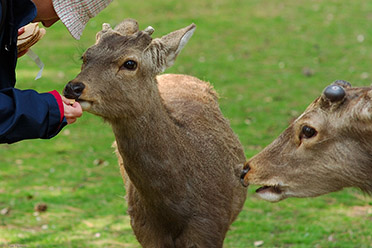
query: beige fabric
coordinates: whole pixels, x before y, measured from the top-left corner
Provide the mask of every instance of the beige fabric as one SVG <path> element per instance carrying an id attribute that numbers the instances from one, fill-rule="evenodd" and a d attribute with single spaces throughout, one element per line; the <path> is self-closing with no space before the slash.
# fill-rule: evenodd
<path id="1" fill-rule="evenodd" d="M 58 16 L 62 22 L 67 28 L 72 36 L 76 39 L 80 39 L 80 37 L 88 21 L 95 16 L 106 7 L 113 0 L 52 0 L 54 8 Z"/>

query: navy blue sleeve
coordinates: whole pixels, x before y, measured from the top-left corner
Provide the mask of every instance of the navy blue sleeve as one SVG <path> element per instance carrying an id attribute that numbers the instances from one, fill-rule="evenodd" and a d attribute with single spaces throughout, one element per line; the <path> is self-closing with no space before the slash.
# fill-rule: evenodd
<path id="1" fill-rule="evenodd" d="M 54 137 L 67 123 L 65 118 L 61 119 L 61 115 L 59 106 L 54 96 L 48 93 L 38 93 L 33 90 L 20 90 L 13 88 L 9 88 L 0 90 L 0 143 L 13 143 L 25 139 L 33 139 L 37 138 L 48 139 Z"/>

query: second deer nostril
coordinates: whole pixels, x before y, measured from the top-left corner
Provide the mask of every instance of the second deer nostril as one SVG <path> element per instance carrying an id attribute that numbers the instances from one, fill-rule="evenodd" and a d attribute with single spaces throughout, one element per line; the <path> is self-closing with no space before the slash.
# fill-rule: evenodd
<path id="1" fill-rule="evenodd" d="M 244 187 L 248 187 L 249 185 L 249 183 L 245 181 L 245 177 L 248 172 L 249 172 L 250 168 L 248 164 L 249 163 L 246 163 L 241 173 L 240 181 L 241 183 Z"/>
<path id="2" fill-rule="evenodd" d="M 245 175 L 249 172 L 250 168 L 249 164 L 247 163 L 246 162 L 241 173 L 241 180 L 244 180 Z"/>
<path id="3" fill-rule="evenodd" d="M 249 170 L 245 169 L 243 169 L 241 175 L 241 179 L 244 179 L 245 175 L 247 174 Z"/>
<path id="4" fill-rule="evenodd" d="M 83 91 L 85 87 L 86 86 L 82 83 L 78 82 L 77 83 L 69 82 L 65 87 L 65 88 L 63 92 L 64 96 L 70 99 L 74 99 L 76 100 L 79 98 Z"/>

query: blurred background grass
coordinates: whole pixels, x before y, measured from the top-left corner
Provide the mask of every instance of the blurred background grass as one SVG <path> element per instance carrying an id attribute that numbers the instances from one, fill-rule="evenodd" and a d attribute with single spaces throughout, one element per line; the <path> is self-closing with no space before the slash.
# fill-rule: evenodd
<path id="1" fill-rule="evenodd" d="M 74 41 L 60 22 L 47 30 L 47 34 L 33 49 L 46 65 L 42 79 L 34 81 L 38 69 L 28 57 L 21 57 L 17 69 L 17 87 L 21 89 L 31 88 L 43 92 L 56 89 L 61 92 L 65 84 L 79 73 L 81 63 L 80 57 L 86 48 L 95 43 L 95 33 L 99 31 L 103 22 L 107 22 L 114 26 L 126 17 L 137 19 L 142 29 L 150 25 L 155 28 L 155 38 L 193 23 L 197 24 L 196 32 L 177 60 L 174 66 L 165 72 L 190 74 L 212 83 L 220 96 L 221 109 L 240 138 L 248 158 L 254 155 L 267 145 L 329 84 L 338 79 L 348 80 L 355 86 L 370 85 L 372 61 L 372 2 L 337 0 L 324 1 L 316 0 L 292 0 L 280 1 L 258 0 L 193 0 L 185 1 L 157 0 L 132 2 L 116 0 L 105 10 L 89 22 L 80 41 Z M 0 145 L 0 247 L 10 247 L 17 244 L 23 247 L 139 247 L 130 227 L 129 218 L 126 213 L 125 191 L 111 144 L 114 138 L 110 127 L 96 116 L 86 113 L 75 125 L 67 126 L 55 139 L 25 141 L 11 145 Z M 289 199 L 276 204 L 270 204 L 254 197 L 254 187 L 250 187 L 244 209 L 226 237 L 225 247 L 307 247 L 372 247 L 372 199 L 353 188 L 316 198 L 304 199 Z M 48 205 L 47 211 L 42 213 L 35 212 L 34 207 L 40 202 Z"/>

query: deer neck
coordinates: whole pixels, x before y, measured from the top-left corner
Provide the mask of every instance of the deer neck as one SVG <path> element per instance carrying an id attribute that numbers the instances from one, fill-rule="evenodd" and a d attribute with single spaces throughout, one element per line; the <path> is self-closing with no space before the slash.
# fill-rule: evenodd
<path id="1" fill-rule="evenodd" d="M 365 136 L 366 140 L 364 141 L 365 145 L 358 148 L 364 147 L 363 149 L 364 153 L 360 156 L 360 160 L 356 159 L 354 160 L 359 162 L 358 163 L 357 165 L 356 163 L 354 168 L 360 168 L 360 172 L 359 172 L 361 180 L 358 180 L 357 185 L 357 187 L 361 188 L 363 191 L 369 193 L 367 194 L 372 194 L 372 135 L 371 131 L 368 136 L 366 134 Z"/>
<path id="2" fill-rule="evenodd" d="M 342 168 L 342 173 L 340 173 L 341 178 L 342 182 L 347 183 L 346 187 L 357 187 L 367 193 L 372 194 L 372 132 L 362 132 L 358 133 L 362 128 L 354 132 L 354 139 L 350 142 L 343 146 L 345 150 L 339 149 L 344 155 L 340 164 L 344 164 Z"/>
<path id="3" fill-rule="evenodd" d="M 179 130 L 176 123 L 171 119 L 158 92 L 149 102 L 146 107 L 146 111 L 142 111 L 142 114 L 133 118 L 127 118 L 111 123 L 117 142 L 119 152 L 123 159 L 125 169 L 132 182 L 138 190 L 142 193 L 155 198 L 157 191 L 160 195 L 164 195 L 164 190 L 168 190 L 176 173 L 178 173 L 177 162 L 174 155 L 182 144 L 179 140 Z"/>

